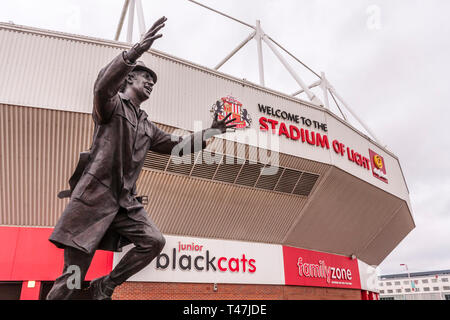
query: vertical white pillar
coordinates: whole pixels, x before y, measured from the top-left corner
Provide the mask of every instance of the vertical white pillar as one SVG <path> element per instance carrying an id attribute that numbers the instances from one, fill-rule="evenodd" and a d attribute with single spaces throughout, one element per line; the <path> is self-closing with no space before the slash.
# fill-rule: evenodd
<path id="1" fill-rule="evenodd" d="M 324 100 L 324 104 L 325 108 L 329 109 L 328 89 L 328 83 L 324 72 L 321 72 L 321 81 L 320 86 L 323 92 Z"/>
<path id="2" fill-rule="evenodd" d="M 130 0 L 128 15 L 128 28 L 126 41 L 131 44 L 133 40 L 132 41 L 134 22 L 134 18 L 135 4 L 135 0 Z"/>
<path id="3" fill-rule="evenodd" d="M 142 1 L 140 0 L 136 0 L 136 6 L 138 20 L 140 32 L 140 39 L 142 39 L 142 38 L 146 32 L 146 28 L 145 23 L 143 12 Z"/>
<path id="4" fill-rule="evenodd" d="M 119 38 L 122 30 L 123 26 L 124 19 L 129 5 L 129 0 L 125 0 L 122 10 L 121 15 L 119 19 L 118 27 L 117 27 L 115 36 L 114 40 L 118 41 Z"/>
<path id="5" fill-rule="evenodd" d="M 265 86 L 264 72 L 263 61 L 262 42 L 262 38 L 263 34 L 260 24 L 260 20 L 256 20 L 256 33 L 255 38 L 257 42 L 258 60 L 259 72 L 260 84 L 261 86 Z"/>

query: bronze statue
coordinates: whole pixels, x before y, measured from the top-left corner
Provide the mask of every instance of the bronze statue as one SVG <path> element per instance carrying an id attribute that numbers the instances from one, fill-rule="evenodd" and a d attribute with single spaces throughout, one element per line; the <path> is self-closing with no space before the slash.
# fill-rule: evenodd
<path id="1" fill-rule="evenodd" d="M 136 197 L 136 182 L 143 166 L 145 155 L 148 150 L 166 154 L 174 153 L 178 155 L 188 152 L 196 152 L 206 147 L 206 140 L 215 135 L 226 132 L 226 128 L 235 128 L 234 119 L 229 119 L 218 120 L 216 116 L 210 128 L 193 134 L 185 138 L 173 136 L 164 132 L 148 119 L 146 112 L 140 108 L 141 103 L 149 98 L 157 79 L 156 73 L 137 60 L 143 53 L 149 50 L 155 40 L 163 36 L 157 32 L 165 26 L 166 16 L 156 21 L 140 42 L 113 59 L 108 65 L 101 70 L 95 83 L 92 115 L 95 125 L 92 146 L 88 152 L 81 153 L 78 165 L 69 182 L 71 189 L 60 193 L 59 197 L 71 197 L 49 240 L 60 248 L 64 248 L 64 267 L 62 275 L 58 277 L 46 299 L 70 299 L 76 292 L 66 284 L 73 273 L 71 266 L 79 267 L 81 281 L 84 279 L 96 249 L 115 251 L 120 251 L 123 246 L 132 243 L 136 245 L 122 259 L 108 275 L 93 280 L 90 284 L 93 299 L 111 299 L 114 289 L 150 263 L 161 251 L 165 244 L 165 239 Z"/>

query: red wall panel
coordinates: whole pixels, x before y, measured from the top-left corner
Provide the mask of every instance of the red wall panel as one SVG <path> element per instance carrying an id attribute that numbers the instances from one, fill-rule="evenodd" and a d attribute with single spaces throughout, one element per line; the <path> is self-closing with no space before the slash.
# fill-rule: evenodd
<path id="1" fill-rule="evenodd" d="M 348 257 L 337 255 L 290 247 L 283 246 L 284 267 L 285 275 L 285 285 L 294 285 L 316 287 L 326 287 L 343 288 L 360 289 L 361 285 L 357 260 L 353 260 Z"/>
<path id="2" fill-rule="evenodd" d="M 48 239 L 53 229 L 49 228 L 9 227 L 0 227 L 0 260 L 0 280 L 5 281 L 20 281 L 29 280 L 50 281 L 54 280 L 61 274 L 63 267 L 63 250 L 55 247 Z M 112 268 L 113 252 L 97 251 L 95 255 L 88 273 L 85 280 L 91 280 L 110 272 Z"/>
<path id="3" fill-rule="evenodd" d="M 19 228 L 13 227 L 0 227 L 0 280 L 10 280 L 12 276 L 13 266 L 13 261 L 14 261 L 19 234 Z"/>

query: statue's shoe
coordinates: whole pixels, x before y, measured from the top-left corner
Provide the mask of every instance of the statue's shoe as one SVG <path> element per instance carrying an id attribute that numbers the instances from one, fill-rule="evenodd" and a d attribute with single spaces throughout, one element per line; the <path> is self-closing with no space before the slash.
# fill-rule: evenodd
<path id="1" fill-rule="evenodd" d="M 107 276 L 102 276 L 104 277 L 97 278 L 91 281 L 89 288 L 93 300 L 112 300 L 113 289 L 109 288 L 108 287 L 105 283 L 105 278 L 106 280 Z"/>

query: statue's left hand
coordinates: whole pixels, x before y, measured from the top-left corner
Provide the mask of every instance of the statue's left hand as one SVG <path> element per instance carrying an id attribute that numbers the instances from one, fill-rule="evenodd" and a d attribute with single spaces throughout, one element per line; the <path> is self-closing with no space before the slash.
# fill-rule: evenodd
<path id="1" fill-rule="evenodd" d="M 227 128 L 232 128 L 236 127 L 236 124 L 231 124 L 237 119 L 235 118 L 234 118 L 227 120 L 231 115 L 231 113 L 228 113 L 222 120 L 218 120 L 218 113 L 216 113 L 212 124 L 211 127 L 211 129 L 216 129 L 220 131 L 221 133 L 225 133 Z"/>

